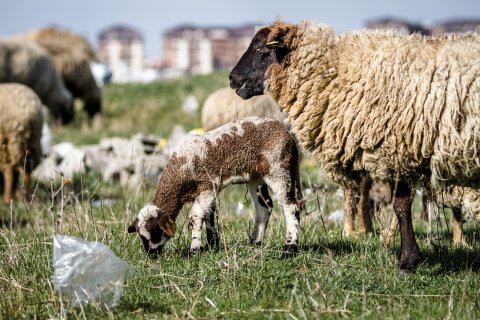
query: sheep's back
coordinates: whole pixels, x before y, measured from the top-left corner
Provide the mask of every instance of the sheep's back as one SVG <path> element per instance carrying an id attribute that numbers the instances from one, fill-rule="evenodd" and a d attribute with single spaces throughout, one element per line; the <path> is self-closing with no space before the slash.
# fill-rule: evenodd
<path id="1" fill-rule="evenodd" d="M 229 122 L 248 117 L 255 116 L 265 116 L 280 121 L 284 121 L 286 118 L 286 114 L 282 113 L 275 101 L 268 95 L 252 97 L 250 100 L 242 100 L 231 88 L 222 88 L 212 93 L 206 100 L 202 108 L 202 112 L 201 119 L 204 130 L 207 131 L 217 128 Z"/>
<path id="2" fill-rule="evenodd" d="M 26 150 L 30 151 L 27 164 L 27 170 L 31 170 L 40 162 L 41 154 L 41 148 L 40 141 L 43 122 L 42 111 L 42 106 L 39 97 L 28 87 L 24 85 L 15 83 L 9 84 L 0 84 L 0 127 L 1 143 L 0 162 L 2 166 L 8 163 L 23 167 L 26 156 Z"/>

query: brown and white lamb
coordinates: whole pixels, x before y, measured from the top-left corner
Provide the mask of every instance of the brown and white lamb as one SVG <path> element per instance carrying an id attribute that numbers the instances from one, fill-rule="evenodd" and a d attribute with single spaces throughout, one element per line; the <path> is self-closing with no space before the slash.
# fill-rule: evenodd
<path id="1" fill-rule="evenodd" d="M 201 250 L 202 225 L 206 220 L 207 240 L 212 246 L 218 244 L 219 238 L 214 222 L 217 194 L 228 185 L 246 183 L 250 195 L 254 203 L 256 214 L 253 231 L 250 239 L 252 243 L 262 244 L 272 208 L 272 201 L 268 192 L 268 187 L 272 190 L 285 215 L 286 227 L 285 254 L 292 254 L 298 250 L 299 225 L 301 200 L 301 190 L 299 174 L 299 154 L 294 137 L 286 130 L 282 123 L 272 119 L 261 117 L 248 117 L 225 125 L 201 135 L 189 136 L 173 153 L 160 178 L 153 203 L 143 207 L 128 229 L 128 233 L 137 232 L 148 254 L 158 255 L 167 241 L 174 236 L 176 228 L 175 221 L 183 205 L 188 202 L 194 202 L 189 217 L 192 230 L 192 240 L 190 248 L 192 252 Z"/>

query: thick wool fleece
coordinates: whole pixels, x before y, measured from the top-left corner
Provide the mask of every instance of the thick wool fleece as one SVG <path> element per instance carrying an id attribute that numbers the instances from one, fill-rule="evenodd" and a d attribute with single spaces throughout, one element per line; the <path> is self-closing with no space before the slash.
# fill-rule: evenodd
<path id="1" fill-rule="evenodd" d="M 281 112 L 280 109 L 276 103 L 270 96 L 266 95 L 253 97 L 248 100 L 243 100 L 230 88 L 222 88 L 210 94 L 203 105 L 201 118 L 202 122 L 202 126 L 205 131 L 209 131 L 229 122 L 252 116 L 265 116 L 282 122 L 287 118 L 286 114 Z"/>
<path id="2" fill-rule="evenodd" d="M 101 91 L 96 83 L 90 67 L 90 62 L 97 60 L 93 49 L 86 39 L 78 34 L 54 28 L 46 28 L 44 29 L 36 29 L 24 34 L 16 35 L 15 40 L 33 42 L 46 49 L 52 58 L 56 68 L 61 75 L 67 87 L 74 97 L 82 99 L 85 101 L 93 99 L 101 100 Z"/>
<path id="3" fill-rule="evenodd" d="M 36 92 L 46 107 L 55 115 L 71 114 L 72 98 L 71 93 L 67 90 L 50 57 L 47 51 L 43 48 L 34 43 L 23 42 L 16 40 L 0 40 L 0 83 L 13 82 L 25 84 Z"/>
<path id="4" fill-rule="evenodd" d="M 43 119 L 42 114 L 42 105 L 37 95 L 29 87 L 19 84 L 0 84 L 0 170 L 3 171 L 6 166 L 12 166 L 15 170 L 19 171 L 23 170 L 24 165 L 27 172 L 31 172 L 36 166 L 40 162 L 42 154 L 40 141 L 42 132 Z"/>
<path id="5" fill-rule="evenodd" d="M 433 187 L 443 183 L 480 187 L 480 59 L 480 35 L 451 35 L 439 37 L 406 36 L 387 32 L 373 32 L 363 31 L 338 35 L 329 27 L 306 21 L 296 26 L 277 21 L 270 27 L 276 30 L 289 27 L 290 31 L 284 39 L 291 51 L 281 63 L 272 65 L 267 72 L 269 77 L 265 86 L 284 111 L 288 112 L 293 129 L 306 148 L 312 151 L 328 174 L 335 180 L 347 184 L 367 172 L 373 179 L 388 180 L 398 178 L 407 181 L 416 181 L 424 176 L 430 177 Z"/>

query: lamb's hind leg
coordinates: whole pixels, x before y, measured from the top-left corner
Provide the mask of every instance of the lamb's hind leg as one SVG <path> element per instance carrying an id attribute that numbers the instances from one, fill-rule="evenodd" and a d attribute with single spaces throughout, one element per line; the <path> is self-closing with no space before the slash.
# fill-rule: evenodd
<path id="1" fill-rule="evenodd" d="M 268 192 L 268 188 L 266 184 L 262 184 L 259 188 L 257 183 L 249 183 L 247 186 L 250 196 L 254 204 L 255 210 L 255 220 L 252 234 L 251 235 L 250 242 L 253 244 L 260 245 L 262 244 L 273 206 L 272 200 Z"/>
<path id="2" fill-rule="evenodd" d="M 192 229 L 192 240 L 190 248 L 190 252 L 197 252 L 201 251 L 202 245 L 202 227 L 206 216 L 209 215 L 212 207 L 215 203 L 215 196 L 214 192 L 207 191 L 200 194 L 196 199 L 192 207 L 190 214 L 189 220 L 189 224 Z"/>
<path id="3" fill-rule="evenodd" d="M 215 201 L 212 206 L 208 211 L 207 213 L 206 224 L 206 229 L 207 243 L 210 248 L 218 247 L 219 245 L 220 240 L 217 228 L 215 226 L 215 220 L 217 212 L 216 210 Z"/>
<path id="4" fill-rule="evenodd" d="M 297 199 L 296 200 L 295 186 L 291 185 L 295 182 L 290 182 L 283 180 L 277 181 L 280 179 L 265 179 L 268 184 L 276 196 L 278 202 L 283 209 L 286 223 L 286 237 L 284 249 L 284 255 L 290 255 L 295 254 L 298 250 L 299 229 L 300 219 L 300 210 Z"/>

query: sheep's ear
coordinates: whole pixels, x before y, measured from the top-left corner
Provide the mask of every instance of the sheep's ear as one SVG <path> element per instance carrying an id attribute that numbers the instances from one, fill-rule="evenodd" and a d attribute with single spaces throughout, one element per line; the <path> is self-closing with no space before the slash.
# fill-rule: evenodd
<path id="1" fill-rule="evenodd" d="M 168 237 L 173 237 L 176 229 L 176 225 L 175 223 L 170 216 L 165 216 L 160 222 L 160 226 L 165 233 Z"/>
<path id="2" fill-rule="evenodd" d="M 266 47 L 270 49 L 284 48 L 285 46 L 285 44 L 280 40 L 273 40 L 266 43 Z"/>
<path id="3" fill-rule="evenodd" d="M 138 220 L 139 219 L 135 219 L 129 226 L 127 230 L 129 234 L 130 233 L 133 233 L 137 231 L 136 228 L 136 224 Z"/>

